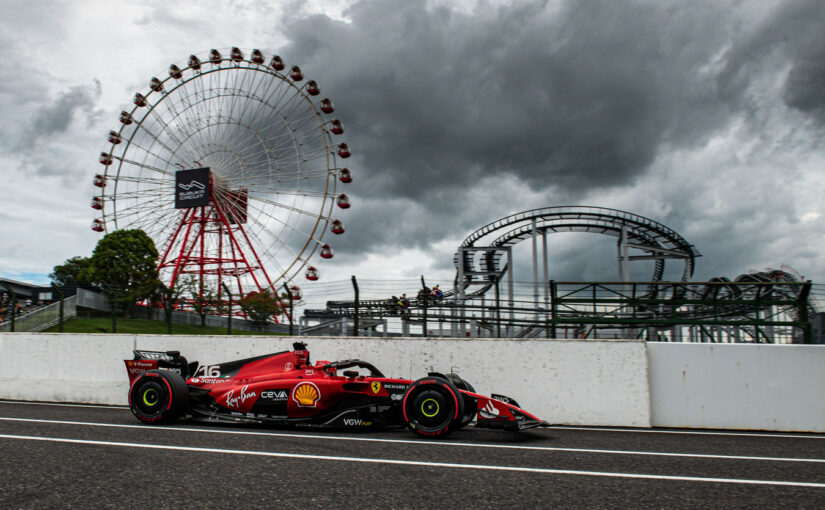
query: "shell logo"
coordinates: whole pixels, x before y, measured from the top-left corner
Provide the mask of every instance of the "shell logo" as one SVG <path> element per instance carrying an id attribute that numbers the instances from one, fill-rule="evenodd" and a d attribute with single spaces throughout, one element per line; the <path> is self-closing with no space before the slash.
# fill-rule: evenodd
<path id="1" fill-rule="evenodd" d="M 314 383 L 306 382 L 302 382 L 293 389 L 292 397 L 299 407 L 315 407 L 321 396 L 320 391 Z"/>

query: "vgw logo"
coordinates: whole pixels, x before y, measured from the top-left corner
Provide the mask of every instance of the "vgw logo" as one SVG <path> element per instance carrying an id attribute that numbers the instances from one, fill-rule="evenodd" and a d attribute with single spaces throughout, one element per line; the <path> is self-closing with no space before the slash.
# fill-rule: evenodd
<path id="1" fill-rule="evenodd" d="M 371 426 L 373 422 L 369 421 L 365 421 L 359 418 L 348 418 L 343 420 L 343 424 L 346 426 Z"/>

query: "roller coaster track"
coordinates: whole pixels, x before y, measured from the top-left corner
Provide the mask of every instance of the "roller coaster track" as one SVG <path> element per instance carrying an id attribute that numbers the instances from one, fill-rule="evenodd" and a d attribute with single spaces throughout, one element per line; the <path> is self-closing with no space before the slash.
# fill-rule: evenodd
<path id="1" fill-rule="evenodd" d="M 359 316 L 374 319 L 396 316 L 411 322 L 465 322 L 473 319 L 481 327 L 488 329 L 504 325 L 522 328 L 521 333 L 528 335 L 551 324 L 625 328 L 664 327 L 669 324 L 713 325 L 754 330 L 758 339 L 758 328 L 769 324 L 810 329 L 809 314 L 819 311 L 815 300 L 809 300 L 810 282 L 802 282 L 800 275 L 782 270 L 770 270 L 739 275 L 734 281 L 719 276 L 707 282 L 687 282 L 693 276 L 698 250 L 675 231 L 660 223 L 636 214 L 614 209 L 582 206 L 537 208 L 511 215 L 485 225 L 468 235 L 452 258 L 457 270 L 454 288 L 445 290 L 441 299 L 427 298 L 428 289 L 424 288 L 403 308 L 396 299 L 349 301 L 328 301 L 326 310 L 305 310 L 305 316 L 317 319 Z M 513 246 L 524 240 L 533 240 L 533 269 L 537 276 L 537 239 L 552 233 L 580 232 L 610 235 L 616 238 L 619 261 L 652 260 L 654 264 L 650 282 L 568 283 L 541 281 L 542 289 L 550 285 L 554 293 L 552 299 L 545 298 L 545 306 L 539 306 L 536 292 L 533 301 L 514 301 L 511 293 L 506 303 L 494 306 L 483 297 L 510 269 L 510 258 L 503 260 Z M 661 282 L 667 258 L 682 261 L 684 268 L 679 282 Z M 770 322 L 765 316 L 781 316 L 782 320 Z M 637 250 L 633 256 L 628 253 L 629 249 Z"/>

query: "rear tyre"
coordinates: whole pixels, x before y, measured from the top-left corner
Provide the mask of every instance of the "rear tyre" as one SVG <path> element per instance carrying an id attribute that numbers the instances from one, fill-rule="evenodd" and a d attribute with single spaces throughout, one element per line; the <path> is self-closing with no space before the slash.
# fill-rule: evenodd
<path id="1" fill-rule="evenodd" d="M 141 375 L 133 384 L 129 393 L 129 406 L 134 415 L 143 422 L 156 424 L 172 422 L 180 417 L 188 407 L 188 390 L 185 382 L 180 375 L 166 370 L 150 370 Z"/>
<path id="2" fill-rule="evenodd" d="M 445 437 L 458 427 L 464 414 L 464 404 L 462 396 L 456 387 L 447 379 L 440 377 L 426 377 L 416 381 L 407 389 L 402 404 L 402 409 L 404 420 L 408 427 L 419 436 L 431 438 Z"/>

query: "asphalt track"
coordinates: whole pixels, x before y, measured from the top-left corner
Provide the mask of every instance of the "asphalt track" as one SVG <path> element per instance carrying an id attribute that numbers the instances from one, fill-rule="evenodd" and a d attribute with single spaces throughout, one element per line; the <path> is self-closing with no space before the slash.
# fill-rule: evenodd
<path id="1" fill-rule="evenodd" d="M 142 426 L 125 407 L 85 406 L 0 401 L 0 507 L 6 509 L 29 508 L 223 508 L 326 509 L 565 508 L 825 508 L 825 435 L 742 432 L 554 427 L 515 434 L 469 428 L 440 441 L 421 441 L 406 430 L 396 429 L 381 432 L 288 430 L 181 423 L 165 427 Z"/>

